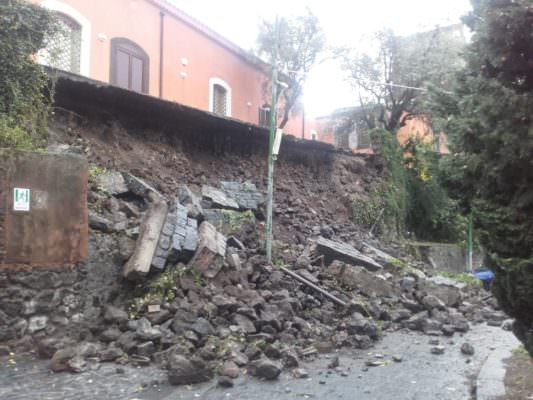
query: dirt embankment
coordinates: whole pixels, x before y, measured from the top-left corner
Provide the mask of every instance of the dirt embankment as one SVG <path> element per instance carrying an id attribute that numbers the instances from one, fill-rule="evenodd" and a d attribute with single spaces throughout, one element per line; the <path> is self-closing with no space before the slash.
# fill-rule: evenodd
<path id="1" fill-rule="evenodd" d="M 180 184 L 188 185 L 192 190 L 199 191 L 202 185 L 218 186 L 220 181 L 249 181 L 255 184 L 260 191 L 266 192 L 267 180 L 267 158 L 262 148 L 252 149 L 246 146 L 225 148 L 224 144 L 207 145 L 205 149 L 188 146 L 171 134 L 146 128 L 126 127 L 116 120 L 109 121 L 83 117 L 67 112 L 57 114 L 52 126 L 53 139 L 60 142 L 83 147 L 91 164 L 108 169 L 128 172 L 149 182 L 158 190 L 169 197 L 175 195 Z M 325 151 L 301 153 L 290 150 L 281 154 L 275 166 L 275 202 L 274 217 L 276 238 L 283 241 L 305 242 L 306 238 L 322 227 L 330 227 L 339 234 L 345 232 L 353 235 L 359 228 L 351 223 L 352 199 L 355 193 L 363 197 L 379 186 L 384 173 L 382 161 L 378 157 L 366 155 L 356 156 Z"/>

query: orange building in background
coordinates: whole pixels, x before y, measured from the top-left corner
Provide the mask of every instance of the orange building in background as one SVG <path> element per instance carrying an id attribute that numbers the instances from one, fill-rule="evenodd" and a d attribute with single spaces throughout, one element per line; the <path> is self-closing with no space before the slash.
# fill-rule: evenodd
<path id="1" fill-rule="evenodd" d="M 448 154 L 450 153 L 446 134 L 442 132 L 437 134 L 433 131 L 431 124 L 427 117 L 423 116 L 411 116 L 405 112 L 401 119 L 401 126 L 396 135 L 398 141 L 403 148 L 409 139 L 419 139 L 422 143 L 434 146 L 435 151 L 441 154 Z"/>
<path id="2" fill-rule="evenodd" d="M 229 117 L 256 124 L 265 125 L 268 113 L 263 108 L 270 96 L 264 94 L 263 83 L 270 77 L 270 66 L 226 39 L 164 0 L 30 0 L 55 12 L 59 18 L 63 29 L 53 39 L 48 47 L 39 54 L 39 60 L 44 64 L 128 89 Z M 303 112 L 295 112 L 283 131 L 298 137 L 312 138 L 313 122 L 304 120 Z"/>
<path id="3" fill-rule="evenodd" d="M 315 129 L 319 132 L 318 136 L 318 140 L 334 144 L 336 147 L 346 149 L 358 154 L 370 154 L 374 153 L 372 141 L 370 136 L 366 116 L 368 116 L 363 107 L 348 107 L 336 110 L 329 115 L 317 118 L 315 125 Z M 396 133 L 396 138 L 402 147 L 406 145 L 409 139 L 417 139 L 426 144 L 434 146 L 434 151 L 443 154 L 449 154 L 447 138 L 445 133 L 436 134 L 433 130 L 430 122 L 428 118 L 422 115 L 412 115 L 405 112 L 400 119 L 400 127 Z"/>

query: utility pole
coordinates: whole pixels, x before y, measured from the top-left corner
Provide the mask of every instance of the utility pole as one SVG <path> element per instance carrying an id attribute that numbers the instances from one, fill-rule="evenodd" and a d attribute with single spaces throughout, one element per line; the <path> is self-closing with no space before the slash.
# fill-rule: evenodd
<path id="1" fill-rule="evenodd" d="M 273 196 L 273 182 L 274 168 L 273 147 L 277 123 L 276 107 L 277 95 L 277 64 L 278 52 L 279 30 L 278 18 L 276 15 L 272 58 L 271 62 L 272 66 L 272 98 L 270 110 L 270 123 L 269 142 L 268 165 L 268 181 L 267 204 L 266 238 L 266 251 L 267 261 L 270 265 L 272 262 L 272 242 Z"/>
<path id="2" fill-rule="evenodd" d="M 469 216 L 468 223 L 468 249 L 467 272 L 471 273 L 473 270 L 473 236 L 472 232 L 473 228 L 473 222 L 472 213 L 471 211 Z"/>

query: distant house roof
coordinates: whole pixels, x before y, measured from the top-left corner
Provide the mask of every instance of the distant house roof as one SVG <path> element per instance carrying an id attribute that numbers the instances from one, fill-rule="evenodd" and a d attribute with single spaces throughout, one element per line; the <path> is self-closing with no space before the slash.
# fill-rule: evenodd
<path id="1" fill-rule="evenodd" d="M 255 55 L 243 49 L 202 23 L 178 8 L 167 0 L 145 0 L 156 6 L 163 12 L 167 13 L 180 20 L 205 36 L 211 39 L 232 52 L 263 72 L 267 72 L 270 68 L 270 65 Z"/>

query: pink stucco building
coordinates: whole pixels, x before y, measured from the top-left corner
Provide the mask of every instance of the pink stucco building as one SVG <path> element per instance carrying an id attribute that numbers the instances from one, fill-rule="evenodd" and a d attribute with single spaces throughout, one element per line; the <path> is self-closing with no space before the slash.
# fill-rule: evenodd
<path id="1" fill-rule="evenodd" d="M 40 62 L 94 79 L 222 115 L 257 124 L 265 124 L 268 118 L 263 106 L 269 102 L 262 83 L 269 79 L 270 69 L 269 65 L 250 54 L 164 0 L 30 0 L 57 13 L 64 28 L 54 39 L 49 48 L 39 55 Z M 303 120 L 302 113 L 295 113 L 284 130 L 297 137 L 312 138 L 313 122 Z"/>

